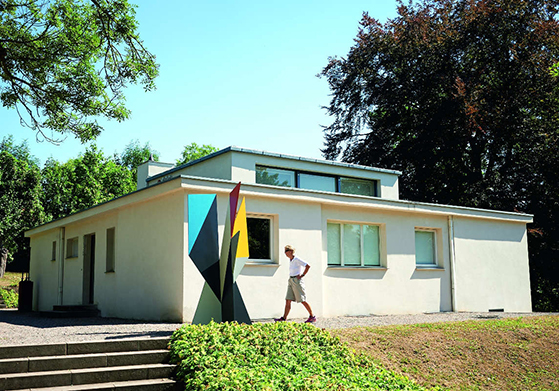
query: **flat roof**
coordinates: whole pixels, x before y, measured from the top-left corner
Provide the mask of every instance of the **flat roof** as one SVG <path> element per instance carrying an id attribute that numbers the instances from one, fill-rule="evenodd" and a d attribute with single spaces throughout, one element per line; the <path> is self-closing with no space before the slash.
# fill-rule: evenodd
<path id="1" fill-rule="evenodd" d="M 147 178 L 146 181 L 149 182 L 185 168 L 215 157 L 228 152 L 237 152 L 258 155 L 273 157 L 291 160 L 301 161 L 320 164 L 341 167 L 379 172 L 396 175 L 402 175 L 401 171 L 373 167 L 348 163 L 328 160 L 309 158 L 292 155 L 275 153 L 271 152 L 250 149 L 233 146 L 228 147 L 210 154 L 203 157 L 175 167 L 162 173 L 157 174 Z"/>

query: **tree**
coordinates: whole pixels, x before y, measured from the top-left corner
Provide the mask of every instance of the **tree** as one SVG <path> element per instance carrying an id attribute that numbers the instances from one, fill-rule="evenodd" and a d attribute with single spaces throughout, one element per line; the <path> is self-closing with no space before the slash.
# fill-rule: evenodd
<path id="1" fill-rule="evenodd" d="M 65 163 L 61 163 L 51 158 L 46 162 L 42 172 L 42 201 L 48 220 L 57 219 L 98 204 L 129 193 L 136 189 L 136 179 L 132 172 L 107 156 L 93 144 L 84 153 Z"/>
<path id="2" fill-rule="evenodd" d="M 145 48 L 137 33 L 138 23 L 135 18 L 135 7 L 126 0 L 91 0 L 91 3 L 75 0 L 0 0 L 0 99 L 4 107 L 17 109 L 21 122 L 37 132 L 37 137 L 41 136 L 50 141 L 57 141 L 54 133 L 72 134 L 83 142 L 94 139 L 103 129 L 93 117 L 99 116 L 120 121 L 127 119 L 130 113 L 124 104 L 123 89 L 130 83 L 141 83 L 147 92 L 155 88 L 154 80 L 158 74 L 158 66 L 153 55 Z"/>
<path id="3" fill-rule="evenodd" d="M 200 146 L 195 143 L 190 144 L 185 146 L 180 159 L 177 159 L 176 164 L 178 166 L 203 157 L 219 150 L 219 149 L 209 144 L 205 144 Z"/>
<path id="4" fill-rule="evenodd" d="M 402 197 L 414 200 L 527 212 L 535 215 L 529 241 L 534 308 L 538 310 L 547 299 L 559 311 L 559 291 L 547 290 L 548 299 L 543 298 L 542 286 L 556 286 L 559 282 L 559 251 L 556 238 L 559 219 L 558 193 L 556 184 L 559 129 L 559 82 L 554 65 L 559 57 L 558 1 L 425 0 L 419 3 L 406 5 L 400 2 L 397 17 L 382 24 L 364 13 L 356 41 L 345 59 L 332 58 L 320 74 L 328 80 L 333 96 L 327 110 L 334 120 L 325 130 L 324 156 L 329 159 L 340 158 L 347 162 L 401 169 Z"/>
<path id="5" fill-rule="evenodd" d="M 114 160 L 120 165 L 125 167 L 132 172 L 135 178 L 137 174 L 137 167 L 148 160 L 152 157 L 154 161 L 159 161 L 159 152 L 153 149 L 148 142 L 141 146 L 139 140 L 132 140 L 125 148 L 122 154 L 118 155 L 115 155 Z"/>
<path id="6" fill-rule="evenodd" d="M 41 191 L 40 182 L 40 172 L 35 158 L 31 156 L 26 142 L 19 145 L 14 144 L 12 136 L 4 138 L 0 144 L 0 251 L 4 248 L 7 250 L 6 254 L 7 262 L 11 262 L 16 254 L 21 253 L 27 250 L 27 245 L 23 232 L 42 223 L 44 219 L 43 209 L 40 200 Z"/>

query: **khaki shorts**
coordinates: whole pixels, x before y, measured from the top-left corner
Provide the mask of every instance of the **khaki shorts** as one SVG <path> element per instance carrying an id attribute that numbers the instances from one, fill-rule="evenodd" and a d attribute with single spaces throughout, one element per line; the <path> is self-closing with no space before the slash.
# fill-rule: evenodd
<path id="1" fill-rule="evenodd" d="M 296 277 L 290 277 L 288 280 L 288 286 L 286 296 L 286 300 L 295 301 L 298 303 L 306 302 L 306 295 L 305 286 L 303 280 Z"/>

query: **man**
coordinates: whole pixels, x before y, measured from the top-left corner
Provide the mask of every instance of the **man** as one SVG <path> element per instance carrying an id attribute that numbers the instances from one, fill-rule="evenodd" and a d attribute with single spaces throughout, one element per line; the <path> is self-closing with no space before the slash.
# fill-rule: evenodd
<path id="1" fill-rule="evenodd" d="M 312 323 L 316 322 L 316 318 L 313 314 L 312 310 L 306 299 L 305 285 L 302 279 L 307 273 L 310 268 L 310 265 L 294 255 L 295 249 L 289 245 L 285 245 L 285 254 L 290 259 L 288 287 L 286 295 L 286 301 L 284 314 L 281 318 L 273 319 L 277 322 L 286 320 L 291 309 L 291 303 L 295 301 L 303 304 L 309 314 L 309 318 L 304 322 L 308 323 Z"/>

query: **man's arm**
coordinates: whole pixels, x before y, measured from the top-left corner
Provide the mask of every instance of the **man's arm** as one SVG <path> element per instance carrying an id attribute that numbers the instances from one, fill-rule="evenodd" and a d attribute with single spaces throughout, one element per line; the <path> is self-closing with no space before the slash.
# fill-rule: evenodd
<path id="1" fill-rule="evenodd" d="M 310 265 L 307 264 L 305 267 L 305 269 L 303 273 L 303 274 L 298 276 L 298 279 L 300 279 L 305 276 L 310 268 Z"/>

